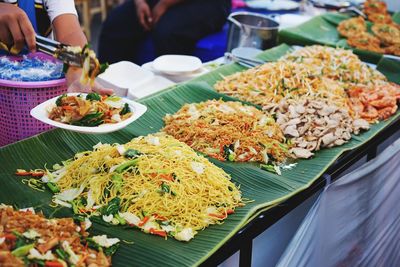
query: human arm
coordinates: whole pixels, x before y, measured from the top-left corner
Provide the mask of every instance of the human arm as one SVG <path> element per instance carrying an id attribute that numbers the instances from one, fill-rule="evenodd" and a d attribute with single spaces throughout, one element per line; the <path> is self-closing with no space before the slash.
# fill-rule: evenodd
<path id="1" fill-rule="evenodd" d="M 26 43 L 30 51 L 35 51 L 36 44 L 35 41 L 35 32 L 31 23 L 28 17 L 24 11 L 16 6 L 6 3 L 0 3 L 0 41 L 5 44 L 6 44 L 8 48 L 12 47 L 11 52 L 17 54 L 21 51 Z"/>
<path id="2" fill-rule="evenodd" d="M 87 44 L 87 40 L 81 29 L 79 22 L 76 15 L 72 14 L 64 14 L 60 15 L 53 20 L 53 25 L 55 38 L 60 42 L 66 44 L 73 46 L 78 46 L 82 47 Z M 111 94 L 114 92 L 110 89 L 106 89 L 102 87 L 96 82 L 91 88 L 89 84 L 83 86 L 80 82 L 80 78 L 82 74 L 82 69 L 75 67 L 70 67 L 67 72 L 66 76 L 68 87 L 68 92 L 88 92 L 93 91 L 97 92 L 101 94 Z"/>
<path id="3" fill-rule="evenodd" d="M 154 7 L 152 11 L 153 26 L 154 25 L 155 25 L 168 9 L 173 6 L 185 1 L 186 0 L 160 0 Z"/>
<path id="4" fill-rule="evenodd" d="M 150 7 L 149 6 L 145 0 L 134 0 L 134 1 L 136 8 L 137 16 L 139 20 L 140 23 L 146 31 L 149 31 L 151 29 L 153 22 L 151 11 Z"/>

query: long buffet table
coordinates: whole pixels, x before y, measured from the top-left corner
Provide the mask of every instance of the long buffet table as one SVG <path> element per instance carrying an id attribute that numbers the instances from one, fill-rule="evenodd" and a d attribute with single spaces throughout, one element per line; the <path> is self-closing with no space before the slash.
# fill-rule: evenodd
<path id="1" fill-rule="evenodd" d="M 243 195 L 255 200 L 255 203 L 249 203 L 227 219 L 224 224 L 210 227 L 201 232 L 189 243 L 180 243 L 170 238 L 166 241 L 131 229 L 118 229 L 94 223 L 94 232 L 117 236 L 134 244 L 123 244 L 114 257 L 116 267 L 129 260 L 133 265 L 150 266 L 158 265 L 173 266 L 184 266 L 191 265 L 214 266 L 221 263 L 235 253 L 240 250 L 240 266 L 250 266 L 252 259 L 252 248 L 254 239 L 324 187 L 330 181 L 337 179 L 362 158 L 372 159 L 377 155 L 378 147 L 388 139 L 400 133 L 400 111 L 387 121 L 372 126 L 372 129 L 339 148 L 325 149 L 317 153 L 314 159 L 301 161 L 295 169 L 286 172 L 280 176 L 263 171 L 252 165 L 240 165 L 240 171 L 234 164 L 210 160 L 215 164 L 230 173 L 235 183 L 242 184 Z M 0 149 L 0 157 L 3 164 L 0 173 L 0 203 L 13 199 L 18 204 L 40 206 L 47 215 L 66 216 L 67 213 L 58 213 L 47 206 L 52 194 L 46 193 L 38 194 L 28 189 L 17 179 L 13 180 L 12 175 L 16 168 L 40 168 L 46 163 L 55 163 L 70 157 L 76 152 L 88 149 L 100 141 L 104 143 L 128 142 L 133 137 L 156 132 L 163 126 L 162 118 L 167 113 L 176 112 L 183 104 L 213 99 L 234 100 L 212 90 L 212 85 L 224 75 L 228 75 L 244 69 L 237 65 L 228 65 L 188 83 L 178 85 L 140 100 L 150 108 L 147 114 L 124 130 L 112 134 L 99 136 L 77 134 L 59 130 L 51 131 Z M 400 64 L 384 58 L 377 66 L 391 80 L 400 83 Z M 286 53 L 291 48 L 285 44 L 265 52 L 260 58 L 269 61 L 274 61 Z M 288 185 L 275 192 L 265 192 L 273 185 Z M 248 185 L 252 183 L 258 184 L 255 188 Z"/>

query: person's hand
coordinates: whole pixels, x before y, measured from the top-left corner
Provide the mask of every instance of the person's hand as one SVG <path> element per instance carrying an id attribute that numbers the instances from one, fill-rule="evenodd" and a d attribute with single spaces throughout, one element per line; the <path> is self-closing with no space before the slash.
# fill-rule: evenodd
<path id="1" fill-rule="evenodd" d="M 159 1 L 154 7 L 152 11 L 153 19 L 153 24 L 155 25 L 168 9 L 169 7 L 169 5 L 164 1 Z"/>
<path id="2" fill-rule="evenodd" d="M 95 92 L 101 95 L 111 95 L 115 92 L 111 89 L 109 89 L 105 88 L 95 81 L 92 87 L 90 83 L 86 84 L 81 84 L 80 80 L 82 72 L 82 69 L 74 67 L 70 67 L 67 72 L 66 75 L 68 90 L 69 93 L 73 93 L 77 92 L 84 93 Z"/>
<path id="3" fill-rule="evenodd" d="M 0 41 L 6 44 L 9 48 L 12 47 L 10 52 L 16 54 L 20 52 L 23 48 L 26 43 L 30 51 L 34 52 L 36 48 L 35 36 L 35 32 L 31 23 L 28 17 L 24 11 L 16 6 L 11 4 L 4 3 L 0 3 Z"/>
<path id="4" fill-rule="evenodd" d="M 151 11 L 149 6 L 146 2 L 145 0 L 135 0 L 136 9 L 138 18 L 140 23 L 146 31 L 147 31 L 151 30 L 153 24 L 153 20 Z"/>

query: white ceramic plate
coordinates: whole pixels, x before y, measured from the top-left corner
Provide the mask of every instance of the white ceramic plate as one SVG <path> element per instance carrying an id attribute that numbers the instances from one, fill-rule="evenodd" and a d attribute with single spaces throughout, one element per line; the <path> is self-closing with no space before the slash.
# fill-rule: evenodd
<path id="1" fill-rule="evenodd" d="M 202 67 L 202 63 L 200 59 L 196 57 L 192 56 L 180 55 L 165 55 L 159 57 L 154 60 L 152 66 L 156 71 L 165 73 L 171 75 L 179 75 L 186 74 L 197 71 Z"/>
<path id="2" fill-rule="evenodd" d="M 30 114 L 35 118 L 49 125 L 67 130 L 83 133 L 99 134 L 104 133 L 108 133 L 116 131 L 124 128 L 143 115 L 146 111 L 147 107 L 139 103 L 123 98 L 121 100 L 129 105 L 133 114 L 131 117 L 121 122 L 113 124 L 105 124 L 94 127 L 77 126 L 66 124 L 49 119 L 47 109 L 50 106 L 54 105 L 59 96 L 57 96 L 42 103 L 37 106 L 31 110 Z M 75 96 L 80 93 L 68 93 L 67 95 L 71 96 Z M 86 94 L 81 93 L 81 95 L 86 96 Z"/>
<path id="3" fill-rule="evenodd" d="M 296 2 L 287 0 L 274 0 L 276 1 L 268 0 L 254 0 L 252 1 L 247 1 L 246 4 L 249 7 L 255 9 L 265 9 L 274 11 L 281 10 L 292 10 L 300 8 L 300 4 Z"/>

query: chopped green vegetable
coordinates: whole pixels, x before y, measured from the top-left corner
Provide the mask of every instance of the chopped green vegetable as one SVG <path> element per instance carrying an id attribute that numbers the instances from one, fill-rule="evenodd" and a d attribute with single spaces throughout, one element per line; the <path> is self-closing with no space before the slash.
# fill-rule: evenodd
<path id="1" fill-rule="evenodd" d="M 76 222 L 83 222 L 85 221 L 85 217 L 81 215 L 75 214 L 73 216 L 73 220 Z"/>
<path id="2" fill-rule="evenodd" d="M 115 188 L 118 193 L 122 187 L 124 182 L 123 179 L 122 175 L 118 174 L 113 174 L 112 178 L 111 178 Z"/>
<path id="3" fill-rule="evenodd" d="M 15 248 L 18 248 L 24 246 L 29 242 L 31 241 L 27 241 L 27 239 L 21 234 L 16 231 L 12 231 L 12 232 L 17 238 L 15 245 Z"/>
<path id="4" fill-rule="evenodd" d="M 88 93 L 86 97 L 86 100 L 93 101 L 101 101 L 101 96 L 99 94 L 95 93 Z"/>
<path id="5" fill-rule="evenodd" d="M 81 198 L 76 199 L 71 202 L 72 206 L 72 207 L 74 214 L 78 214 L 82 212 L 80 210 L 85 208 L 86 204 L 87 204 L 85 199 L 81 197 Z"/>
<path id="6" fill-rule="evenodd" d="M 114 218 L 118 220 L 119 224 L 124 225 L 127 223 L 125 219 L 120 216 L 119 215 L 118 213 L 114 215 Z"/>
<path id="7" fill-rule="evenodd" d="M 60 189 L 55 183 L 49 182 L 46 184 L 49 189 L 54 193 L 56 193 L 60 192 Z"/>
<path id="8" fill-rule="evenodd" d="M 176 193 L 170 189 L 170 186 L 163 182 L 161 185 L 161 188 L 160 193 L 162 194 L 166 193 L 170 193 L 171 195 L 176 196 Z"/>
<path id="9" fill-rule="evenodd" d="M 133 149 L 128 149 L 124 154 L 125 157 L 128 158 L 136 158 L 142 155 L 143 155 L 140 151 Z"/>
<path id="10" fill-rule="evenodd" d="M 59 97 L 57 99 L 55 103 L 57 106 L 61 106 L 62 104 L 62 99 L 66 97 L 68 95 L 64 94 Z"/>
<path id="11" fill-rule="evenodd" d="M 100 74 L 106 71 L 107 68 L 108 70 L 109 64 L 107 63 L 104 63 L 100 64 L 100 69 L 98 74 Z"/>
<path id="12" fill-rule="evenodd" d="M 261 169 L 274 173 L 278 173 L 277 172 L 275 168 L 274 165 L 266 164 L 262 164 L 260 165 Z"/>
<path id="13" fill-rule="evenodd" d="M 131 110 L 128 104 L 126 103 L 125 103 L 123 108 L 120 112 L 120 115 L 124 115 L 131 112 Z"/>
<path id="14" fill-rule="evenodd" d="M 22 257 L 28 254 L 31 249 L 34 248 L 35 244 L 30 244 L 28 245 L 22 246 L 15 249 L 11 252 L 12 255 L 18 257 Z"/>
<path id="15" fill-rule="evenodd" d="M 227 145 L 226 144 L 223 148 L 223 155 L 226 160 L 230 161 L 234 161 L 236 157 L 235 153 L 234 152 L 234 144 L 230 144 L 229 146 Z"/>
<path id="16" fill-rule="evenodd" d="M 114 172 L 121 173 L 122 173 L 131 167 L 135 166 L 137 164 L 138 160 L 137 158 L 126 162 L 122 164 L 114 170 L 116 171 Z"/>
<path id="17" fill-rule="evenodd" d="M 93 127 L 97 126 L 103 123 L 104 122 L 102 118 L 103 114 L 102 112 L 97 112 L 95 113 L 89 114 L 85 116 L 81 119 L 72 123 L 72 125 L 80 126 L 84 126 Z"/>
<path id="18" fill-rule="evenodd" d="M 106 256 L 110 256 L 114 254 L 118 248 L 119 246 L 119 244 L 116 244 L 112 246 L 107 248 L 104 248 L 103 251 Z"/>
<path id="19" fill-rule="evenodd" d="M 109 202 L 107 206 L 105 206 L 100 209 L 101 215 L 107 215 L 105 216 L 113 215 L 117 214 L 119 210 L 121 201 L 119 197 L 115 197 Z"/>
<path id="20" fill-rule="evenodd" d="M 55 250 L 55 252 L 61 260 L 66 261 L 68 260 L 68 254 L 63 250 L 59 248 Z"/>

